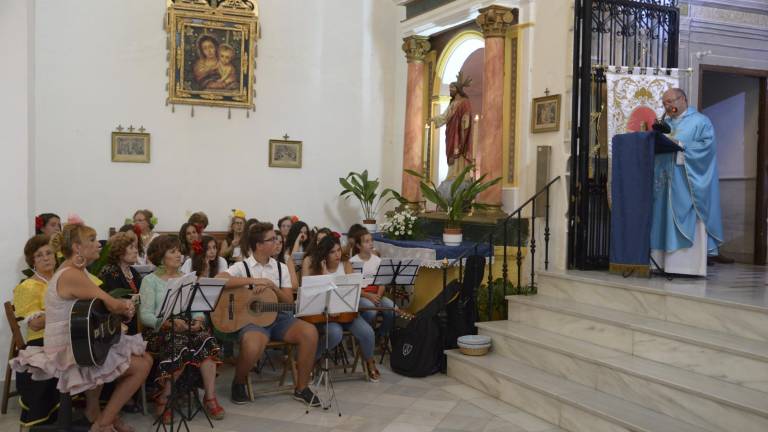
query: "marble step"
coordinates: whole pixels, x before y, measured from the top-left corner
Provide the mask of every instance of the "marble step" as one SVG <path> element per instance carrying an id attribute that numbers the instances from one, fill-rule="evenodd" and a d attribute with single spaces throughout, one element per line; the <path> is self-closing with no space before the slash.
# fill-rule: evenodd
<path id="1" fill-rule="evenodd" d="M 683 282 L 669 282 L 662 278 L 647 279 L 619 278 L 608 274 L 597 277 L 582 276 L 575 272 L 566 273 L 550 271 L 537 272 L 538 282 L 538 294 L 576 301 L 668 321 L 764 341 L 768 341 L 768 309 L 757 306 L 732 302 L 691 294 L 688 290 L 692 288 Z"/>
<path id="2" fill-rule="evenodd" d="M 493 351 L 500 355 L 572 381 L 579 383 L 692 424 L 719 431 L 768 432 L 768 397 L 765 393 L 628 354 L 511 321 L 476 323 L 481 333 L 493 338 Z"/>
<path id="3" fill-rule="evenodd" d="M 768 343 L 614 310 L 541 295 L 531 296 L 508 296 L 509 306 L 509 320 L 592 343 L 597 345 L 719 379 L 768 393 Z"/>
<path id="4" fill-rule="evenodd" d="M 448 375 L 466 384 L 571 432 L 703 432 L 711 430 L 696 426 L 600 392 L 592 388 L 572 382 L 493 353 L 481 357 L 465 356 L 455 350 L 447 351 L 448 361 Z"/>

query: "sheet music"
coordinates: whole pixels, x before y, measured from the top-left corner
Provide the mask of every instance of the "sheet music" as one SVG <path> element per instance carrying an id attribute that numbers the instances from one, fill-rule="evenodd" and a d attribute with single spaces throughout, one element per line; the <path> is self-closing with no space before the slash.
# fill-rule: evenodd
<path id="1" fill-rule="evenodd" d="M 296 302 L 297 306 L 295 316 L 300 317 L 302 316 L 322 314 L 324 312 L 328 295 L 326 294 L 337 287 L 332 283 L 333 275 L 323 275 L 321 276 L 306 276 L 302 278 L 302 285 L 298 290 L 298 296 Z"/>
<path id="2" fill-rule="evenodd" d="M 158 315 L 160 317 L 162 317 L 162 322 L 166 321 L 171 315 L 177 315 L 186 311 L 190 298 L 191 290 L 196 278 L 193 272 L 181 277 L 168 280 L 166 286 L 166 293 Z"/>
<path id="3" fill-rule="evenodd" d="M 227 281 L 226 279 L 208 278 L 198 278 L 197 281 L 199 288 L 197 294 L 192 301 L 190 309 L 191 312 L 211 312 L 215 309 L 224 286 Z"/>

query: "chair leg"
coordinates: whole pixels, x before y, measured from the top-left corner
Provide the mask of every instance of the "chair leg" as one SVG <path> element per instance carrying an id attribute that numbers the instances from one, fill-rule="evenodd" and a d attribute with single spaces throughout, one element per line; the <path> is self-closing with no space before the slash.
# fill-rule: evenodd
<path id="1" fill-rule="evenodd" d="M 2 403 L 0 411 L 2 414 L 6 414 L 7 412 L 9 396 L 10 396 L 10 391 L 12 372 L 10 367 L 6 362 L 6 369 L 5 378 L 3 386 Z M 15 357 L 15 348 L 12 343 L 9 353 L 9 361 Z"/>

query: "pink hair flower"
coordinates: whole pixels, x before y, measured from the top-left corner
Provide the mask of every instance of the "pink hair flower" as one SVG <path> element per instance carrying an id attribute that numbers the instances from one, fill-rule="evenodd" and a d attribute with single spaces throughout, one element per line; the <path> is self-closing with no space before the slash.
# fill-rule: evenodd
<path id="1" fill-rule="evenodd" d="M 300 220 L 298 216 L 294 215 L 290 217 L 290 219 L 292 223 L 296 223 Z"/>

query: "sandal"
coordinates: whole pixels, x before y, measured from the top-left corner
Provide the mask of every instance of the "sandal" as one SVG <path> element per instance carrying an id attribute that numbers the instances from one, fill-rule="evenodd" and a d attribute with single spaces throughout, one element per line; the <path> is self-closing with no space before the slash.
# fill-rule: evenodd
<path id="1" fill-rule="evenodd" d="M 203 404 L 205 411 L 210 418 L 216 420 L 221 420 L 224 418 L 225 412 L 218 402 L 215 396 L 213 398 L 204 400 Z"/>
<path id="2" fill-rule="evenodd" d="M 375 383 L 379 382 L 381 374 L 376 367 L 375 358 L 367 362 L 367 376 L 369 381 Z"/>

